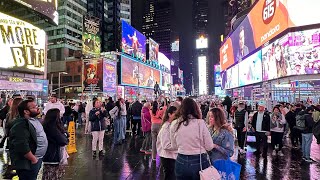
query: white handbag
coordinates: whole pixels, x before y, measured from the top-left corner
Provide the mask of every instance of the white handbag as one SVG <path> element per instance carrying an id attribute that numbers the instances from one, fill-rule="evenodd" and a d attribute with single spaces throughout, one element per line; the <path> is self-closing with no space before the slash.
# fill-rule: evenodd
<path id="1" fill-rule="evenodd" d="M 69 156 L 67 150 L 66 151 L 66 146 L 62 146 L 61 148 L 60 146 L 60 165 L 68 165 L 68 160 Z"/>
<path id="2" fill-rule="evenodd" d="M 202 145 L 201 140 L 202 138 L 201 133 L 200 122 L 199 125 L 199 129 L 200 145 L 200 168 L 201 170 L 199 171 L 200 177 L 201 180 L 220 180 L 221 178 L 221 176 L 217 170 L 217 169 L 212 166 L 211 161 L 208 154 L 207 153 L 207 152 L 205 153 L 207 157 L 207 159 L 210 165 L 208 168 L 204 169 L 203 170 L 202 165 L 201 148 L 201 143 Z"/>

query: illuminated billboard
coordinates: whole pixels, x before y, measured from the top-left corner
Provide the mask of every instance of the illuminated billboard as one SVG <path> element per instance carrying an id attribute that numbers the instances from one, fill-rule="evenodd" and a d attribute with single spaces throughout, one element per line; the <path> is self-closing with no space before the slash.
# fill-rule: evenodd
<path id="1" fill-rule="evenodd" d="M 200 37 L 200 38 L 196 40 L 196 49 L 201 49 L 208 48 L 208 38 Z"/>
<path id="2" fill-rule="evenodd" d="M 258 51 L 239 63 L 239 86 L 242 86 L 257 83 L 262 81 L 262 68 L 261 51 Z"/>
<path id="3" fill-rule="evenodd" d="M 116 93 L 117 81 L 117 70 L 116 62 L 105 60 L 103 62 L 103 92 L 106 93 L 110 94 L 114 94 Z"/>
<path id="4" fill-rule="evenodd" d="M 222 72 L 221 74 L 222 84 L 221 82 L 222 89 L 228 89 L 235 88 L 239 86 L 239 68 L 238 64 L 228 69 L 227 70 Z"/>
<path id="5" fill-rule="evenodd" d="M 179 41 L 178 40 L 174 42 L 171 44 L 171 50 L 172 52 L 176 52 L 179 51 Z"/>
<path id="6" fill-rule="evenodd" d="M 84 92 L 103 92 L 103 60 L 101 59 L 93 59 L 89 60 L 84 60 L 84 65 L 83 80 Z"/>
<path id="7" fill-rule="evenodd" d="M 214 75 L 215 83 L 215 87 L 221 87 L 221 69 L 220 65 L 215 65 L 214 68 Z"/>
<path id="8" fill-rule="evenodd" d="M 100 19 L 96 17 L 92 16 L 86 15 L 83 18 L 83 26 L 82 45 L 82 52 L 84 55 L 97 57 L 100 56 L 101 48 L 101 39 L 99 34 L 100 30 Z"/>
<path id="9" fill-rule="evenodd" d="M 49 20 L 53 22 L 54 24 L 58 25 L 59 15 L 57 10 L 58 8 L 58 0 L 13 0 L 27 7 L 32 9 L 45 16 L 49 18 Z"/>
<path id="10" fill-rule="evenodd" d="M 153 40 L 154 39 L 149 38 L 149 60 L 152 61 L 158 62 L 159 46 L 160 45 Z"/>
<path id="11" fill-rule="evenodd" d="M 207 57 L 205 56 L 199 56 L 198 59 L 198 73 L 199 73 L 198 75 L 199 79 L 198 83 L 199 87 L 199 95 L 204 95 L 208 93 L 207 90 Z"/>
<path id="12" fill-rule="evenodd" d="M 6 69 L 16 71 L 27 72 L 39 74 L 43 74 L 45 70 L 46 58 L 46 32 L 26 22 L 2 13 L 0 13 L 0 38 L 1 36 L 0 45 L 1 58 L 0 69 Z"/>
<path id="13" fill-rule="evenodd" d="M 133 57 L 141 60 L 146 61 L 146 37 L 141 33 L 124 21 L 122 21 L 122 43 L 121 41 L 122 52 L 132 56 Z"/>
<path id="14" fill-rule="evenodd" d="M 155 83 L 161 84 L 160 77 L 160 71 L 138 62 L 125 56 L 121 56 L 121 84 L 124 85 L 133 86 L 137 86 L 147 88 L 154 88 Z"/>

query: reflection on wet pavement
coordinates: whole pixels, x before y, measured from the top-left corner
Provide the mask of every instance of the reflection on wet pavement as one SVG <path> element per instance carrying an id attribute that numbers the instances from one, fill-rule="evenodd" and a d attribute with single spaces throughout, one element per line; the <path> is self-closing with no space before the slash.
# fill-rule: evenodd
<path id="1" fill-rule="evenodd" d="M 160 170 L 160 159 L 157 158 L 156 162 L 152 162 L 150 155 L 145 155 L 139 152 L 142 142 L 142 138 L 129 137 L 125 144 L 116 146 L 112 145 L 112 135 L 105 135 L 105 144 L 104 144 L 106 153 L 104 157 L 93 158 L 91 150 L 91 137 L 82 133 L 77 133 L 77 153 L 70 155 L 69 164 L 66 169 L 66 174 L 64 179 L 81 180 L 106 180 L 129 179 L 148 180 L 159 179 L 163 179 L 163 176 Z M 319 162 L 310 164 L 302 161 L 300 151 L 285 146 L 283 150 L 285 157 L 271 157 L 271 150 L 269 150 L 268 158 L 258 157 L 252 153 L 256 150 L 252 147 L 248 146 L 248 151 L 246 155 L 239 156 L 239 163 L 242 164 L 241 179 L 255 179 L 262 180 L 266 179 L 270 180 L 281 179 L 320 179 L 320 145 L 316 145 L 315 140 L 312 145 L 312 158 Z M 2 151 L 1 154 L 0 169 L 2 173 L 2 165 L 7 162 L 7 154 Z"/>

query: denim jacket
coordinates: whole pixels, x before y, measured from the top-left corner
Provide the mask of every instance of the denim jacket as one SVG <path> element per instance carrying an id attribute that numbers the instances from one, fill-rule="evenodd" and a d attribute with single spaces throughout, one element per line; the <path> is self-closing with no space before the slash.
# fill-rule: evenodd
<path id="1" fill-rule="evenodd" d="M 218 147 L 213 149 L 210 154 L 210 157 L 212 162 L 219 159 L 227 159 L 233 155 L 234 151 L 234 138 L 233 134 L 229 131 L 225 129 L 222 129 L 218 132 L 213 132 L 211 129 L 210 131 L 213 141 L 213 143 L 217 145 Z"/>

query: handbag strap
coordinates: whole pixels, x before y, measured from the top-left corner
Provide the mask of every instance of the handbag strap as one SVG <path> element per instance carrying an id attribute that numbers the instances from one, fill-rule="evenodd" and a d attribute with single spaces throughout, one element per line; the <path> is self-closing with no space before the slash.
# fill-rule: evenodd
<path id="1" fill-rule="evenodd" d="M 201 149 L 202 145 L 201 146 L 202 142 L 201 144 L 202 141 L 201 132 L 200 122 L 198 119 L 199 131 L 200 145 L 200 149 L 199 147 L 200 151 L 200 157 L 199 155 L 200 159 L 200 166 L 201 172 L 203 170 L 202 165 Z M 211 161 L 208 154 L 206 150 L 205 149 L 205 153 L 207 157 L 207 159 L 210 165 L 210 168 L 212 166 Z"/>

